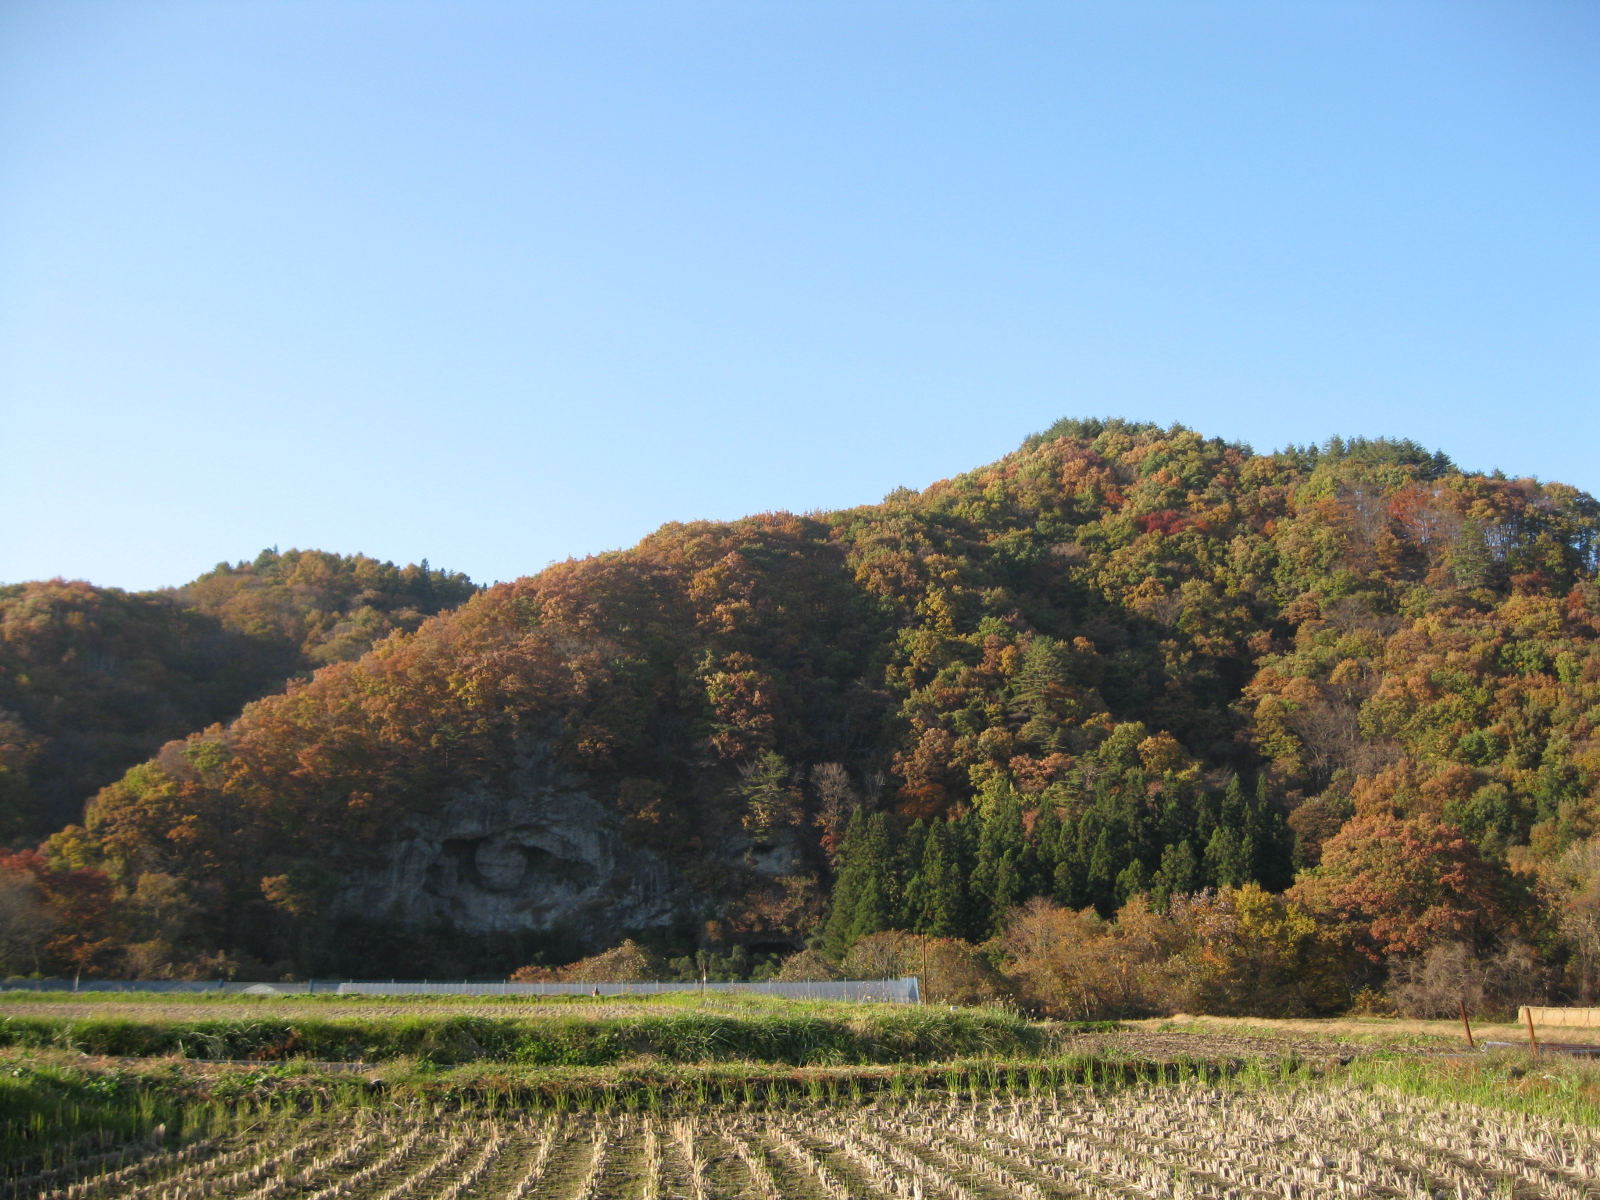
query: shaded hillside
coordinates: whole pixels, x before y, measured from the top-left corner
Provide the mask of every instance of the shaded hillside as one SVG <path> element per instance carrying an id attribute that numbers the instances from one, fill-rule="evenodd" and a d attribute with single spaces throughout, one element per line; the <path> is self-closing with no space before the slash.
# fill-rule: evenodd
<path id="1" fill-rule="evenodd" d="M 168 741 L 236 715 L 246 702 L 281 688 L 286 678 L 336 659 L 357 657 L 393 629 L 415 629 L 427 616 L 460 603 L 476 590 L 465 577 L 416 566 L 398 568 L 366 557 L 265 550 L 253 563 L 223 564 L 186 587 L 167 592 L 133 593 L 58 580 L 0 587 L 0 837 L 37 836 L 81 818 L 82 806 L 97 790 Z"/>
<path id="2" fill-rule="evenodd" d="M 162 946 L 173 968 L 219 950 L 326 971 L 360 966 L 337 933 L 343 882 L 383 862 L 390 840 L 477 789 L 504 789 L 531 753 L 546 753 L 627 838 L 672 866 L 701 941 L 797 946 L 813 935 L 835 950 L 887 926 L 981 938 L 1031 894 L 1109 912 L 1135 895 L 1175 896 L 1213 885 L 1295 886 L 1306 905 L 1368 939 L 1398 927 L 1361 893 L 1361 840 L 1410 821 L 1421 854 L 1469 856 L 1499 892 L 1480 929 L 1435 929 L 1481 938 L 1553 928 L 1552 910 L 1519 900 L 1509 871 L 1519 854 L 1549 860 L 1593 830 L 1600 766 L 1592 739 L 1600 682 L 1595 501 L 1563 485 L 1465 474 L 1412 443 L 1354 442 L 1264 456 L 1178 428 L 1066 421 L 993 466 L 873 505 L 829 515 L 666 526 L 631 550 L 565 563 L 503 586 L 248 708 L 233 725 L 178 741 L 98 795 L 85 826 L 54 841 L 59 866 L 102 867 L 130 896 L 146 885 L 182 898 L 183 917 L 157 926 L 135 906 L 119 910 L 117 938 Z M 464 962 L 413 941 L 409 969 L 424 974 Z M 1423 924 L 1451 908 L 1443 894 L 1417 898 Z"/>

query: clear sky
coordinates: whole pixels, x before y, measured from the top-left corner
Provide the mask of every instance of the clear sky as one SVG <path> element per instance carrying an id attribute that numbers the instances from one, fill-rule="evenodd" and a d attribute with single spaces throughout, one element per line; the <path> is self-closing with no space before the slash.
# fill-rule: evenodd
<path id="1" fill-rule="evenodd" d="M 990 461 L 1063 414 L 1174 421 L 1264 449 L 1341 434 L 1411 436 L 1471 466 L 1600 486 L 1600 3 L 1527 0 L 1026 3 L 982 2 L 473 3 L 5 0 L 0 13 L 0 581 L 60 575 L 131 588 L 173 584 L 272 544 L 365 553 L 511 579 L 560 558 L 628 545 L 663 521 L 861 504 Z"/>

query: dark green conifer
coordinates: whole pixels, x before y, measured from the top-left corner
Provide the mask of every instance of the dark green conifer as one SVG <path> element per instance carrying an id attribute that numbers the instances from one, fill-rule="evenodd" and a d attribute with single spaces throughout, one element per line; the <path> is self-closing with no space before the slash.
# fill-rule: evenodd
<path id="1" fill-rule="evenodd" d="M 1021 798 L 1009 784 L 1001 784 L 992 788 L 985 796 L 971 886 L 976 925 L 983 936 L 998 932 L 1006 912 L 1023 901 L 1032 891 L 1035 860 L 1027 841 L 1022 815 Z"/>
<path id="2" fill-rule="evenodd" d="M 1152 884 L 1152 890 L 1163 907 L 1170 896 L 1190 894 L 1200 889 L 1200 864 L 1189 840 L 1185 838 L 1174 844 L 1170 844 L 1164 848 L 1160 865 Z"/>
<path id="3" fill-rule="evenodd" d="M 1115 882 L 1115 895 L 1118 908 L 1134 896 L 1147 892 L 1149 888 L 1149 875 L 1140 859 L 1134 858 L 1118 875 Z"/>
<path id="4" fill-rule="evenodd" d="M 1232 824 L 1218 824 L 1204 852 L 1203 875 L 1208 883 L 1220 887 L 1238 887 L 1250 881 L 1250 865 L 1254 850 L 1252 840 Z"/>
<path id="5" fill-rule="evenodd" d="M 837 875 L 830 914 L 823 935 L 824 950 L 841 956 L 856 940 L 868 934 L 894 928 L 900 907 L 900 864 L 887 814 L 879 813 L 866 817 L 858 810 L 847 827 L 836 862 Z"/>
<path id="6" fill-rule="evenodd" d="M 965 938 L 971 934 L 965 866 L 959 830 L 951 821 L 936 821 L 929 830 L 922 849 L 920 868 L 907 886 L 912 930 L 931 936 Z"/>

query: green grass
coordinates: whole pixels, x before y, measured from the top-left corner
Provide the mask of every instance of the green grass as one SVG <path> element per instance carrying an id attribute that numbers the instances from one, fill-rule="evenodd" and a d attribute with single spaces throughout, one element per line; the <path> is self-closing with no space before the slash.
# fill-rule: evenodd
<path id="1" fill-rule="evenodd" d="M 711 1011 L 735 1014 L 779 1012 L 791 1015 L 859 1015 L 898 1006 L 866 1001 L 810 1000 L 742 992 L 705 992 L 687 991 L 647 994 L 481 995 L 343 995 L 330 991 L 311 994 L 257 994 L 202 992 L 92 992 L 87 980 L 82 991 L 0 991 L 0 1012 L 9 1006 L 68 1005 L 90 1008 L 137 1006 L 142 1007 L 192 1007 L 199 1011 L 277 1008 L 359 1013 L 365 1010 L 403 1008 L 452 1009 L 515 1009 L 521 1012 L 582 1015 L 590 1011 L 603 1013 L 614 1008 Z"/>
<path id="2" fill-rule="evenodd" d="M 217 1060 L 285 1060 L 294 1058 L 346 1062 L 374 1062 L 405 1058 L 437 1064 L 457 1064 L 487 1060 L 543 1065 L 598 1067 L 644 1056 L 677 1063 L 742 1060 L 793 1065 L 890 1063 L 972 1056 L 1015 1056 L 1041 1052 L 1047 1040 L 1043 1028 L 1003 1009 L 949 1010 L 911 1006 L 879 1006 L 847 1018 L 765 1011 L 741 1015 L 689 1011 L 605 1018 L 562 1016 L 532 1018 L 465 1015 L 248 1017 L 136 1020 L 121 1017 L 0 1015 L 0 1047 L 63 1049 L 110 1057 L 172 1056 Z"/>
<path id="3" fill-rule="evenodd" d="M 1457 1102 L 1558 1119 L 1591 1126 L 1600 1126 L 1600 1062 L 1551 1054 L 1534 1055 L 1521 1049 L 1443 1057 L 1376 1055 L 1356 1060 L 1343 1072 L 1347 1078 L 1363 1084 L 1389 1086 L 1410 1094 L 1437 1100 Z"/>

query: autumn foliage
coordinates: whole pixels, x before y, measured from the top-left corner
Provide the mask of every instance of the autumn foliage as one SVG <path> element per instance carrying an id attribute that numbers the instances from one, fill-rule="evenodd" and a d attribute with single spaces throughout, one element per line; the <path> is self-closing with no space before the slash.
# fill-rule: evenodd
<path id="1" fill-rule="evenodd" d="M 1262 454 L 1185 430 L 1113 422 L 1064 422 L 988 468 L 842 513 L 665 526 L 633 549 L 555 565 L 429 617 L 280 616 L 234 569 L 191 585 L 192 611 L 297 641 L 296 654 L 327 665 L 221 724 L 191 729 L 95 795 L 81 824 L 48 843 L 52 869 L 101 870 L 139 945 L 167 945 L 172 970 L 210 954 L 307 971 L 357 970 L 340 948 L 340 878 L 382 857 L 388 837 L 474 783 L 502 779 L 535 747 L 609 805 L 626 836 L 653 848 L 692 889 L 718 943 L 817 948 L 837 962 L 863 939 L 890 932 L 1008 945 L 1031 994 L 1104 996 L 1060 1011 L 1136 1011 L 1158 975 L 1197 1004 L 1234 1005 L 1228 972 L 1251 962 L 1277 980 L 1280 1011 L 1325 1011 L 1356 984 L 1380 982 L 1386 961 L 1461 943 L 1477 955 L 1516 938 L 1562 970 L 1578 946 L 1541 870 L 1593 836 L 1600 813 L 1600 591 L 1594 583 L 1600 507 L 1564 485 L 1468 473 L 1411 443 L 1354 441 Z M 159 925 L 134 899 L 146 877 L 170 881 L 185 916 Z M 25 721 L 5 737 L 1 769 L 27 773 L 38 760 Z M 460 964 L 445 938 L 415 952 L 417 975 Z M 1102 979 L 1103 956 L 1129 972 Z"/>

